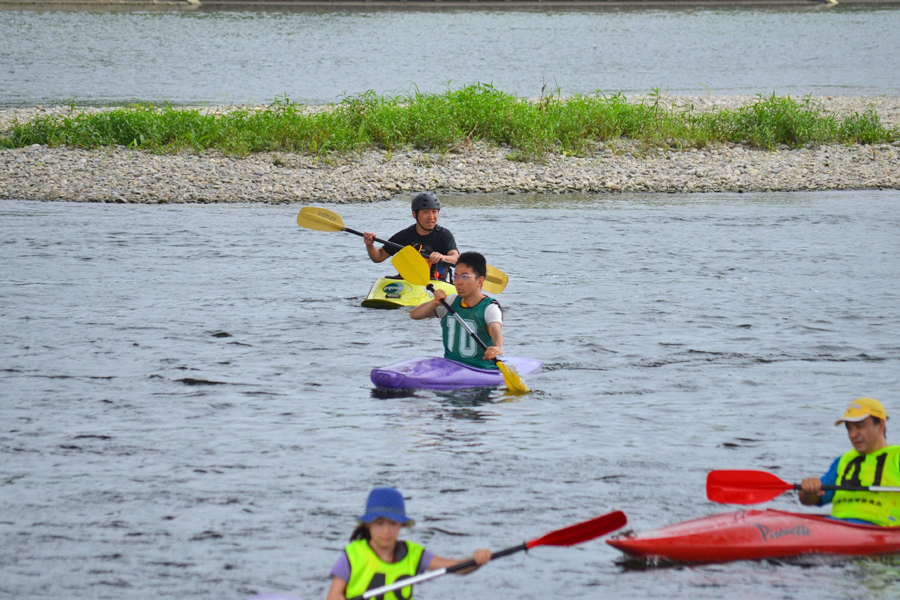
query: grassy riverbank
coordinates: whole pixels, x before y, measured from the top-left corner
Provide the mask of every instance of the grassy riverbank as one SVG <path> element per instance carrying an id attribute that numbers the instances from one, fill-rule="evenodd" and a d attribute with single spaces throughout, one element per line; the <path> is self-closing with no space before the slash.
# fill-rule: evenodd
<path id="1" fill-rule="evenodd" d="M 479 141 L 510 148 L 510 158 L 535 159 L 550 153 L 581 155 L 593 152 L 600 143 L 624 137 L 646 147 L 702 148 L 724 142 L 770 149 L 783 144 L 793 148 L 839 143 L 876 144 L 900 140 L 900 127 L 885 127 L 873 109 L 840 117 L 826 112 L 812 100 L 760 96 L 752 104 L 733 110 L 694 111 L 691 107 L 669 108 L 654 94 L 640 103 L 629 103 L 624 96 L 552 96 L 533 101 L 517 98 L 483 84 L 440 94 L 415 94 L 389 98 L 369 92 L 318 111 L 283 99 L 261 109 L 236 109 L 225 113 L 140 105 L 97 113 L 80 113 L 76 107 L 68 116 L 37 116 L 0 134 L 0 148 L 14 148 L 32 145 L 69 146 L 89 149 L 119 145 L 159 153 L 211 149 L 237 156 L 258 152 L 276 151 L 318 155 L 351 152 L 377 148 L 391 150 L 407 147 L 438 152 Z"/>

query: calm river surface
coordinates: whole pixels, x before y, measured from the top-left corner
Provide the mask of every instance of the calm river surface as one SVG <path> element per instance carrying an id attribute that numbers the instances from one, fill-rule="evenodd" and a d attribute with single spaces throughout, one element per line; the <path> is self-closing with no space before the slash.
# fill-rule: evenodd
<path id="1" fill-rule="evenodd" d="M 546 368 L 525 378 L 535 393 L 515 400 L 496 390 L 381 397 L 368 382 L 370 369 L 413 356 L 441 352 L 437 322 L 412 322 L 404 312 L 360 308 L 371 282 L 391 269 L 369 262 L 357 237 L 299 229 L 294 205 L 133 206 L 5 201 L 0 210 L 0 596 L 9 598 L 240 599 L 258 591 L 324 598 L 329 572 L 373 486 L 390 483 L 404 490 L 417 525 L 410 535 L 441 555 L 459 556 L 485 545 L 498 549 L 619 508 L 637 531 L 729 509 L 705 500 L 705 474 L 715 468 L 765 469 L 791 480 L 825 471 L 832 458 L 850 447 L 834 420 L 851 398 L 866 394 L 883 400 L 891 414 L 900 414 L 900 192 L 778 194 L 448 197 L 441 218 L 464 248 L 484 249 L 490 262 L 511 275 L 501 299 L 506 311 L 507 353 L 540 358 Z M 897 598 L 900 567 L 884 559 L 796 564 L 742 563 L 681 569 L 634 570 L 619 563 L 620 554 L 598 540 L 571 548 L 544 548 L 498 561 L 467 578 L 447 577 L 418 587 L 419 598 L 809 598 Z M 406 200 L 366 206 L 334 206 L 348 226 L 387 235 L 407 224 Z M 796 497 L 788 493 L 769 506 L 796 510 Z"/>
<path id="2" fill-rule="evenodd" d="M 251 11 L 228 10 L 104 12 L 70 11 L 0 11 L 0 107 L 66 103 L 105 104 L 139 100 L 183 104 L 266 102 L 283 95 L 300 102 L 324 103 L 369 90 L 391 95 L 406 93 L 416 86 L 423 91 L 438 92 L 478 82 L 492 83 L 501 90 L 527 97 L 539 97 L 543 84 L 566 93 L 646 93 L 657 87 L 666 92 L 694 94 L 900 95 L 900 9 L 815 6 L 810 8 L 539 11 Z"/>

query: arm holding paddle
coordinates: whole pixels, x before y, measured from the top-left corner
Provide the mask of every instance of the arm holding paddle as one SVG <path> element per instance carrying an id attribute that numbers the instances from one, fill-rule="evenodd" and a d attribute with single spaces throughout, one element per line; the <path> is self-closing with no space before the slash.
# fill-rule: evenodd
<path id="1" fill-rule="evenodd" d="M 346 600 L 346 591 L 347 583 L 338 577 L 332 576 L 332 583 L 326 596 L 326 600 Z"/>
<path id="2" fill-rule="evenodd" d="M 377 248 L 373 245 L 376 239 L 376 234 L 369 232 L 364 232 L 363 237 L 366 247 L 367 252 L 371 260 L 376 263 L 380 263 L 389 258 L 390 258 L 390 254 L 383 248 Z"/>
<path id="3" fill-rule="evenodd" d="M 488 347 L 484 352 L 484 358 L 488 360 L 494 360 L 503 353 L 503 344 L 502 323 L 495 322 L 487 324 L 487 328 L 492 341 L 493 345 Z"/>
<path id="4" fill-rule="evenodd" d="M 803 505 L 814 506 L 819 505 L 825 493 L 821 479 L 814 477 L 802 479 L 800 485 L 800 489 L 798 495 L 799 500 Z"/>
<path id="5" fill-rule="evenodd" d="M 369 257 L 374 263 L 380 263 L 392 256 L 383 248 L 376 248 L 374 245 L 375 241 L 379 241 L 374 233 L 368 232 L 364 232 L 363 237 Z M 435 251 L 425 257 L 429 264 L 434 265 L 440 263 L 455 265 L 459 252 L 455 249 L 446 254 Z"/>
<path id="6" fill-rule="evenodd" d="M 472 558 L 457 560 L 434 555 L 427 568 L 430 571 L 440 571 L 440 574 L 446 573 L 467 574 L 477 569 L 491 560 L 492 555 L 489 549 L 480 549 L 475 551 Z M 333 575 L 331 586 L 325 600 L 346 600 L 347 582 Z M 426 574 L 415 576 L 420 582 L 440 575 L 436 573 L 430 577 Z M 362 598 L 369 598 L 374 597 L 367 592 Z"/>
<path id="7" fill-rule="evenodd" d="M 412 309 L 410 313 L 410 317 L 415 320 L 420 320 L 437 317 L 436 309 L 441 306 L 441 302 L 447 298 L 447 294 L 442 290 L 436 288 L 433 293 L 434 297 L 433 300 L 424 303 Z"/>
<path id="8" fill-rule="evenodd" d="M 445 255 L 438 252 L 433 252 L 428 258 L 429 263 L 433 265 L 439 263 L 452 264 L 456 264 L 459 254 L 459 250 L 452 250 L 447 254 Z"/>
<path id="9" fill-rule="evenodd" d="M 491 560 L 492 555 L 489 549 L 480 549 L 475 551 L 471 559 L 456 560 L 435 556 L 429 564 L 428 569 L 430 570 L 445 569 L 458 566 L 470 562 L 474 562 L 474 566 L 470 566 L 454 572 L 458 574 L 467 574 L 477 569 Z"/>
<path id="10" fill-rule="evenodd" d="M 829 504 L 833 501 L 835 490 L 838 480 L 838 472 L 839 458 L 834 460 L 826 473 L 819 478 L 814 477 L 804 478 L 799 485 L 795 485 L 795 490 L 798 491 L 798 498 L 801 504 L 809 506 L 821 506 Z"/>

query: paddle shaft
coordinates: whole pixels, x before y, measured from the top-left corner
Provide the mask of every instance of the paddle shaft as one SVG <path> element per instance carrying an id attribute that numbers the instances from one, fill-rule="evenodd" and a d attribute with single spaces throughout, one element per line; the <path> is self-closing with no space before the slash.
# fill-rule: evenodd
<path id="1" fill-rule="evenodd" d="M 470 327 L 452 308 L 444 299 L 440 299 L 439 301 L 456 319 L 468 333 L 472 336 L 482 349 L 486 351 L 488 347 L 476 334 Z M 429 283 L 425 288 L 434 293 L 435 290 L 432 284 Z M 500 362 L 496 359 L 493 359 L 495 363 Z"/>
<path id="2" fill-rule="evenodd" d="M 387 240 L 385 240 L 375 237 L 374 241 L 382 244 L 391 246 L 400 249 L 404 246 Z M 364 233 L 345 227 L 343 227 L 343 231 L 362 237 L 364 237 Z M 451 266 L 451 267 L 455 267 L 455 264 L 443 260 L 439 263 Z M 427 257 L 426 255 L 420 252 L 423 257 Z"/>
<path id="3" fill-rule="evenodd" d="M 843 485 L 839 486 L 833 485 L 822 485 L 821 488 L 824 491 L 857 491 L 880 492 L 900 492 L 900 487 L 882 486 L 847 486 Z M 793 484 L 792 488 L 797 491 L 801 491 L 802 489 L 801 484 Z"/>
<path id="4" fill-rule="evenodd" d="M 446 574 L 464 570 L 477 566 L 474 558 L 450 567 L 442 568 L 415 576 L 399 580 L 391 584 L 366 591 L 365 593 L 349 600 L 367 600 L 371 598 L 409 586 L 437 578 Z M 528 543 L 524 543 L 517 546 L 511 547 L 491 554 L 491 560 L 512 554 L 522 551 L 527 551 L 528 547 Z"/>

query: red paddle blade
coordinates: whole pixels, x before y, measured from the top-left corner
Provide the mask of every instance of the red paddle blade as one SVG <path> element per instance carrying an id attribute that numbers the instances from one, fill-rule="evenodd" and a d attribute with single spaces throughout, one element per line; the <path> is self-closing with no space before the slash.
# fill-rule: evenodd
<path id="1" fill-rule="evenodd" d="M 628 522 L 624 513 L 620 511 L 615 511 L 605 515 L 549 533 L 541 537 L 526 543 L 527 548 L 532 548 L 538 546 L 569 546 L 588 541 L 622 527 Z"/>
<path id="2" fill-rule="evenodd" d="M 773 499 L 787 490 L 793 489 L 793 485 L 786 482 L 771 474 L 762 471 L 742 470 L 723 470 L 709 472 L 707 480 L 707 493 L 708 499 L 715 502 L 733 504 L 755 504 L 765 502 Z"/>

